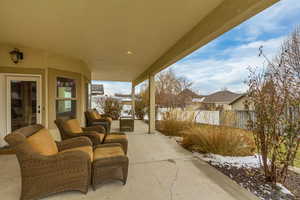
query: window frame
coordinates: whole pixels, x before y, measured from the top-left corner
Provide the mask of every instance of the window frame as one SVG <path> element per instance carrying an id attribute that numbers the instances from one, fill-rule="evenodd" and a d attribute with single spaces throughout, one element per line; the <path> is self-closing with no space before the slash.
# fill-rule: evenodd
<path id="1" fill-rule="evenodd" d="M 67 117 L 71 119 L 74 118 L 76 118 L 78 113 L 77 109 L 78 99 L 78 92 L 77 81 L 74 77 L 60 76 L 60 75 L 55 77 L 55 85 L 56 83 L 55 90 L 55 112 L 56 118 L 61 117 Z M 63 78 L 68 79 L 74 81 L 74 86 L 71 87 L 75 87 L 75 97 L 58 97 L 58 80 L 59 78 Z M 71 105 L 73 100 L 74 102 L 75 100 L 75 115 L 69 115 L 67 116 L 63 115 L 59 116 L 59 113 L 57 111 L 57 105 L 58 101 L 71 101 Z M 69 112 L 72 113 L 72 112 L 73 111 Z"/>

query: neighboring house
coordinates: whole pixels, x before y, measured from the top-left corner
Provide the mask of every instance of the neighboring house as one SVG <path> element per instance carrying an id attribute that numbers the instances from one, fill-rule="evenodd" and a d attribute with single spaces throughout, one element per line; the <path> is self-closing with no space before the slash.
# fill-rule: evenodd
<path id="1" fill-rule="evenodd" d="M 246 94 L 242 94 L 235 99 L 228 105 L 230 105 L 232 110 L 234 110 L 241 111 L 246 110 L 245 105 L 244 106 L 246 99 L 247 101 L 247 98 Z M 254 108 L 253 104 L 250 104 L 249 109 L 249 110 L 253 110 Z"/>
<path id="2" fill-rule="evenodd" d="M 132 105 L 132 98 L 131 94 L 120 94 L 116 93 L 114 96 L 114 98 L 115 98 L 119 99 L 122 103 L 124 105 Z M 140 96 L 136 95 L 135 96 L 135 100 L 140 99 Z"/>
<path id="3" fill-rule="evenodd" d="M 104 89 L 103 84 L 92 84 L 91 87 L 91 94 L 94 95 L 104 95 Z"/>
<path id="4" fill-rule="evenodd" d="M 232 107 L 231 102 L 232 102 L 236 99 L 242 95 L 240 94 L 234 93 L 230 91 L 226 90 L 222 91 L 219 91 L 209 95 L 205 97 L 205 98 L 202 102 L 202 103 L 210 105 L 215 105 L 215 107 L 221 107 L 225 110 L 232 110 Z"/>
<path id="5" fill-rule="evenodd" d="M 181 99 L 180 103 L 184 105 L 184 107 L 188 110 L 194 110 L 198 108 L 201 104 L 205 98 L 206 97 L 205 95 L 201 95 L 197 94 L 189 89 L 184 89 L 181 93 L 180 92 L 178 96 L 180 100 Z"/>

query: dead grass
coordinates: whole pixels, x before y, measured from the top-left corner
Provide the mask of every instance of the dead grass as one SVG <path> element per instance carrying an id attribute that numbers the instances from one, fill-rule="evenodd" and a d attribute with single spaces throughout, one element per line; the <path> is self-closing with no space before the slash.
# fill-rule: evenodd
<path id="1" fill-rule="evenodd" d="M 163 120 L 157 123 L 157 129 L 165 135 L 170 136 L 183 136 L 183 141 L 182 145 L 186 148 L 192 151 L 196 151 L 202 153 L 212 153 L 227 156 L 244 156 L 253 155 L 255 151 L 255 145 L 252 133 L 243 129 L 234 128 L 227 126 L 221 126 L 201 124 L 194 124 L 195 114 L 193 113 L 190 115 L 185 116 L 180 110 L 175 110 L 168 112 L 164 115 Z M 235 121 L 230 118 L 229 122 Z M 230 114 L 231 113 L 226 113 L 226 116 Z"/>
<path id="2" fill-rule="evenodd" d="M 195 125 L 194 124 L 195 113 L 194 112 L 188 115 L 185 115 L 186 113 L 180 110 L 176 109 L 172 110 L 172 111 L 164 113 L 162 121 L 158 121 L 157 126 L 157 130 L 164 134 L 164 135 L 171 136 L 182 136 L 182 131 L 190 128 Z"/>
<path id="3" fill-rule="evenodd" d="M 224 126 L 204 125 L 200 125 L 198 126 L 194 126 L 189 128 L 182 131 L 183 136 L 184 134 L 183 145 L 184 147 L 192 151 L 196 151 L 202 153 L 212 153 L 221 155 L 226 156 L 244 156 L 253 155 L 255 151 L 255 144 L 251 132 L 241 129 Z"/>
<path id="4" fill-rule="evenodd" d="M 157 125 L 157 130 L 165 135 L 170 136 L 182 136 L 182 131 L 191 128 L 193 125 L 193 123 L 189 121 L 185 121 L 169 120 L 161 120 L 163 121 L 159 121 Z"/>

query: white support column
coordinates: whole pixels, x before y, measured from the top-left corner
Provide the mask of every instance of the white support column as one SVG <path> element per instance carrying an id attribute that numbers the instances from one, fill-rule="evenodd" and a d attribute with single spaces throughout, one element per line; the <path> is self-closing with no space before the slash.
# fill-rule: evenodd
<path id="1" fill-rule="evenodd" d="M 135 119 L 135 86 L 132 82 L 131 96 L 132 100 L 132 109 L 131 107 L 132 111 L 132 116 L 134 121 Z"/>
<path id="2" fill-rule="evenodd" d="M 154 133 L 155 131 L 155 82 L 154 75 L 150 75 L 149 78 L 149 133 Z"/>

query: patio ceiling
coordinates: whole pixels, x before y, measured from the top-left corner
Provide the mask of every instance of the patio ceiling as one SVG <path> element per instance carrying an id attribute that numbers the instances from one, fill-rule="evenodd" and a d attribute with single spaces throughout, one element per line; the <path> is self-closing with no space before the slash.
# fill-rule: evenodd
<path id="1" fill-rule="evenodd" d="M 134 0 L 130 1 L 118 0 L 103 1 L 95 0 L 46 0 L 42 1 L 34 0 L 21 1 L 17 0 L 0 0 L 0 43 L 4 43 L 46 50 L 83 60 L 89 67 L 92 72 L 92 78 L 100 80 L 132 81 L 136 84 L 144 80 L 148 74 L 153 74 L 175 62 L 245 20 L 278 1 L 278 0 L 189 0 L 185 1 L 177 0 Z"/>

